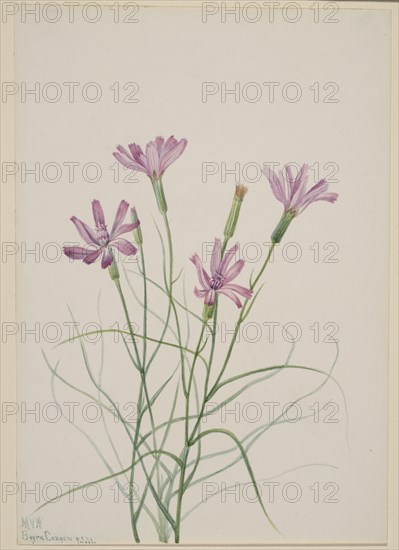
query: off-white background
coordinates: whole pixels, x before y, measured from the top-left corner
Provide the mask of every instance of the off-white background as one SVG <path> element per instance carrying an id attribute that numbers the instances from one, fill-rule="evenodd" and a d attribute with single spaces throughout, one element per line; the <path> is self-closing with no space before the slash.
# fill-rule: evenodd
<path id="1" fill-rule="evenodd" d="M 67 174 L 57 183 L 19 182 L 17 189 L 18 242 L 61 243 L 78 239 L 69 218 L 73 214 L 89 222 L 91 199 L 100 198 L 110 219 L 122 197 L 137 206 L 145 230 L 147 262 L 155 274 L 161 261 L 152 219 L 157 213 L 149 182 L 141 175 L 137 184 L 112 183 L 112 151 L 117 143 L 136 141 L 142 144 L 159 134 L 186 137 L 190 142 L 182 158 L 168 170 L 165 180 L 176 247 L 176 265 L 185 267 L 190 306 L 200 312 L 202 306 L 190 293 L 196 277 L 187 257 L 222 230 L 234 187 L 232 176 L 223 184 L 217 176 L 201 183 L 201 162 L 226 162 L 230 168 L 235 162 L 337 162 L 340 169 L 334 189 L 341 195 L 336 206 L 320 203 L 311 207 L 290 229 L 286 240 L 298 242 L 304 254 L 298 263 L 286 263 L 279 254 L 268 269 L 266 288 L 251 317 L 255 321 L 299 322 L 305 329 L 294 356 L 298 363 L 328 370 L 336 354 L 333 344 L 313 344 L 308 326 L 316 322 L 338 322 L 341 354 L 334 373 L 344 388 L 349 410 L 349 444 L 348 451 L 343 401 L 332 382 L 308 404 L 333 400 L 340 404 L 339 424 L 298 423 L 270 430 L 251 452 L 256 477 L 261 480 L 305 464 L 328 464 L 336 467 L 308 467 L 278 478 L 282 484 L 293 481 L 301 485 L 305 496 L 295 505 L 278 498 L 269 511 L 289 540 L 384 541 L 386 536 L 386 436 L 388 257 L 389 16 L 383 11 L 340 11 L 338 24 L 315 24 L 306 11 L 300 22 L 291 25 L 278 16 L 275 23 L 223 23 L 216 17 L 203 25 L 198 9 L 141 9 L 138 25 L 114 24 L 104 8 L 102 21 L 91 26 L 86 22 L 18 25 L 16 43 L 16 80 L 30 82 L 99 82 L 104 96 L 97 104 L 33 101 L 17 105 L 17 161 L 29 164 L 66 161 L 99 162 L 105 169 L 100 183 L 68 182 Z M 123 321 L 111 282 L 98 266 L 89 267 L 63 259 L 53 263 L 28 259 L 19 266 L 19 319 L 29 324 L 68 321 L 67 302 L 82 323 L 95 319 L 98 291 L 102 289 L 104 325 Z M 107 474 L 87 443 L 70 425 L 28 422 L 19 428 L 19 480 L 29 482 L 86 481 Z M 255 503 L 235 502 L 231 495 L 224 504 L 218 497 L 205 504 L 183 524 L 183 540 L 193 542 L 265 542 L 275 537 Z M 130 535 L 127 504 L 114 505 L 110 491 L 97 505 L 60 503 L 41 512 L 44 524 L 54 535 L 91 535 L 99 542 L 129 542 Z M 51 350 L 52 344 L 30 340 L 19 348 L 19 398 L 30 403 L 51 401 L 50 377 L 41 355 L 42 346 L 54 362 L 60 358 L 62 371 L 87 384 L 77 349 Z M 284 102 L 279 93 L 275 102 L 220 102 L 220 95 L 201 102 L 202 81 L 233 82 L 297 81 L 303 88 L 303 99 L 295 104 Z M 252 185 L 246 198 L 237 236 L 241 243 L 265 243 L 282 211 L 264 180 Z M 266 331 L 258 344 L 238 345 L 230 368 L 233 372 L 283 361 L 289 346 L 280 337 L 275 345 L 267 344 Z M 265 383 L 247 393 L 241 402 L 290 401 L 301 391 L 317 385 L 315 378 L 292 375 L 272 384 Z M 120 393 L 121 400 L 131 400 L 136 387 L 127 362 L 110 357 L 123 352 L 108 347 L 105 378 L 109 389 Z M 308 488 L 314 481 L 339 483 L 339 504 L 314 504 Z M 140 85 L 139 104 L 114 103 L 108 87 L 115 82 L 137 81 Z M 334 81 L 339 84 L 339 104 L 314 103 L 309 85 Z M 339 244 L 338 264 L 314 263 L 310 247 L 314 242 Z M 248 481 L 242 464 L 214 481 Z M 224 317 L 231 329 L 234 305 L 224 303 Z M 170 372 L 176 363 L 172 358 L 156 367 Z M 240 435 L 254 426 L 242 421 L 235 428 Z M 29 514 L 36 505 L 29 499 L 20 514 Z M 144 528 L 143 539 L 152 540 L 152 533 Z M 208 449 L 217 450 L 217 441 L 208 441 Z M 249 264 L 240 282 L 250 273 Z M 77 399 L 69 393 L 64 400 Z"/>

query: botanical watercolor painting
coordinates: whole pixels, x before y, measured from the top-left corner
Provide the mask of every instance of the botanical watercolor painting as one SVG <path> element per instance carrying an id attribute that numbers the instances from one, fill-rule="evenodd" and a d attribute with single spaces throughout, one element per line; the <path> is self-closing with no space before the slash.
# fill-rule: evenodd
<path id="1" fill-rule="evenodd" d="M 16 91 L 16 163 L 9 170 L 16 179 L 16 222 L 18 247 L 7 253 L 17 261 L 19 330 L 10 329 L 8 337 L 18 339 L 18 406 L 6 409 L 9 418 L 18 418 L 18 491 L 10 490 L 9 500 L 18 498 L 17 531 L 18 545 L 124 545 L 267 544 L 376 541 L 383 543 L 386 533 L 387 386 L 389 177 L 387 131 L 389 120 L 388 16 L 381 11 L 304 9 L 296 22 L 292 5 L 276 9 L 274 20 L 247 21 L 256 3 L 233 14 L 205 1 L 190 9 L 137 4 L 137 10 L 101 8 L 98 22 L 87 24 L 95 3 L 72 25 L 65 18 L 52 24 L 27 19 L 16 24 L 16 77 L 21 95 Z M 51 94 L 60 84 L 63 94 L 58 102 Z M 28 95 L 34 83 L 39 82 L 39 96 Z"/>
<path id="2" fill-rule="evenodd" d="M 245 261 L 239 258 L 239 217 L 248 189 L 242 183 L 236 186 L 222 235 L 216 235 L 208 266 L 204 265 L 198 253 L 194 252 L 190 259 L 197 273 L 198 282 L 193 291 L 200 304 L 195 311 L 187 307 L 179 284 L 181 272 L 174 262 L 174 240 L 168 214 L 167 187 L 167 169 L 183 154 L 188 140 L 159 136 L 142 148 L 139 144 L 119 145 L 113 155 L 126 169 L 141 172 L 152 187 L 162 225 L 158 230 L 163 262 L 163 277 L 160 281 L 148 270 L 145 259 L 145 231 L 136 208 L 123 199 L 118 205 L 113 222 L 107 222 L 102 204 L 95 198 L 91 204 L 94 227 L 74 215 L 70 218 L 82 241 L 82 246 L 65 246 L 63 252 L 68 258 L 101 268 L 115 287 L 126 322 L 127 330 L 111 329 L 95 331 L 105 337 L 110 331 L 119 333 L 132 369 L 136 371 L 137 405 L 137 418 L 134 424 L 126 420 L 118 406 L 118 396 L 109 394 L 101 382 L 101 375 L 94 372 L 84 345 L 83 335 L 77 334 L 71 339 L 80 345 L 85 368 L 92 383 L 93 398 L 101 407 L 102 411 L 118 415 L 131 445 L 131 461 L 129 465 L 109 474 L 73 488 L 39 506 L 35 512 L 89 486 L 115 479 L 117 483 L 125 476 L 129 479 L 128 488 L 121 488 L 122 492 L 127 492 L 132 536 L 136 543 L 140 543 L 140 516 L 148 514 L 160 542 L 181 542 L 183 519 L 196 508 L 186 509 L 185 496 L 192 486 L 207 478 L 197 474 L 202 462 L 223 455 L 225 465 L 207 475 L 212 476 L 242 461 L 254 490 L 262 514 L 272 529 L 280 533 L 283 527 L 275 524 L 260 494 L 249 452 L 254 442 L 282 420 L 282 415 L 242 437 L 227 429 L 218 427 L 203 429 L 202 420 L 258 384 L 291 369 L 305 370 L 321 376 L 321 382 L 292 403 L 292 407 L 334 379 L 331 373 L 317 368 L 294 364 L 288 359 L 279 364 L 241 372 L 233 377 L 229 372 L 230 362 L 234 361 L 234 349 L 242 323 L 248 318 L 266 281 L 266 272 L 274 247 L 280 243 L 292 223 L 312 204 L 319 202 L 335 203 L 339 195 L 329 190 L 329 183 L 323 179 L 308 189 L 309 166 L 304 163 L 296 174 L 289 164 L 277 173 L 266 167 L 264 173 L 274 198 L 283 205 L 282 215 L 271 233 L 269 252 L 259 270 L 245 274 Z M 223 361 L 214 361 L 217 338 L 217 319 L 222 316 L 226 298 L 237 306 L 237 321 Z M 176 368 L 163 369 L 164 378 L 159 377 L 157 387 L 149 387 L 149 371 L 159 371 L 164 347 L 172 347 L 177 354 L 178 364 Z M 128 272 L 122 278 L 118 260 L 120 256 L 139 256 L 138 272 L 140 283 Z M 150 309 L 148 303 L 153 292 L 162 292 L 168 299 L 167 311 Z M 208 438 L 220 439 L 221 449 L 226 439 L 231 448 L 210 454 L 203 451 L 203 441 Z M 196 346 L 189 347 L 183 326 L 186 318 L 197 338 Z M 164 321 L 161 334 L 150 333 L 148 320 L 153 316 Z M 71 385 L 59 372 L 44 352 L 45 360 L 54 377 L 66 384 Z M 122 466 L 120 457 L 104 418 L 104 427 L 118 463 Z M 176 388 L 160 410 L 157 402 L 170 386 Z M 137 470 L 142 470 L 145 479 L 144 488 L 136 491 Z M 168 442 L 171 430 L 178 431 L 179 449 Z M 130 307 L 126 295 L 130 287 L 133 291 L 137 307 Z M 142 333 L 133 330 L 137 314 L 142 315 Z M 96 450 L 107 464 L 100 450 Z"/>

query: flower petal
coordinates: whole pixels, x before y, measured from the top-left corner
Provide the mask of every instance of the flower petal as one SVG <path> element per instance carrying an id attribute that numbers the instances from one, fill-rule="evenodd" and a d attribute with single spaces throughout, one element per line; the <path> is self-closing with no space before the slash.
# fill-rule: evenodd
<path id="1" fill-rule="evenodd" d="M 300 205 L 302 209 L 301 212 L 306 207 L 316 200 L 317 200 L 320 195 L 327 191 L 328 187 L 328 183 L 326 180 L 322 179 L 309 190 L 305 195 L 302 200 Z"/>
<path id="2" fill-rule="evenodd" d="M 220 266 L 221 260 L 221 241 L 219 238 L 215 238 L 215 240 L 210 263 L 210 268 L 212 276 L 215 276 Z"/>
<path id="3" fill-rule="evenodd" d="M 208 291 L 206 290 L 199 290 L 196 286 L 194 289 L 194 294 L 199 298 L 204 298 Z"/>
<path id="4" fill-rule="evenodd" d="M 128 145 L 129 150 L 133 158 L 136 162 L 140 163 L 140 161 L 144 156 L 144 154 L 140 146 L 134 143 Z"/>
<path id="5" fill-rule="evenodd" d="M 131 160 L 135 160 L 134 159 L 131 153 L 121 145 L 118 145 L 116 148 L 118 152 L 127 158 Z"/>
<path id="6" fill-rule="evenodd" d="M 272 191 L 277 200 L 283 203 L 283 205 L 287 208 L 289 203 L 289 199 L 285 192 L 283 182 L 279 176 L 265 164 L 263 168 L 263 173 L 269 181 Z"/>
<path id="7" fill-rule="evenodd" d="M 122 155 L 118 152 L 114 152 L 113 155 L 120 163 L 128 169 L 137 171 L 146 172 L 148 171 L 145 169 L 137 163 L 129 158 L 129 157 Z"/>
<path id="8" fill-rule="evenodd" d="M 113 260 L 113 258 L 108 248 L 107 247 L 103 247 L 103 253 L 101 263 L 101 267 L 104 269 L 108 267 L 112 264 Z"/>
<path id="9" fill-rule="evenodd" d="M 93 200 L 92 203 L 92 207 L 94 220 L 97 227 L 101 226 L 105 226 L 105 219 L 103 210 L 101 204 L 98 200 Z"/>
<path id="10" fill-rule="evenodd" d="M 311 187 L 307 193 L 306 194 L 306 198 L 322 193 L 328 189 L 328 183 L 325 179 L 321 179 L 318 183 Z"/>
<path id="11" fill-rule="evenodd" d="M 114 231 L 120 226 L 124 219 L 126 215 L 129 205 L 125 200 L 122 200 L 118 207 L 115 218 L 110 235 L 111 240 L 112 239 Z"/>
<path id="12" fill-rule="evenodd" d="M 149 142 L 146 147 L 146 153 L 147 165 L 150 177 L 154 176 L 159 177 L 160 173 L 160 160 L 157 148 L 155 142 Z"/>
<path id="13" fill-rule="evenodd" d="M 99 242 L 95 233 L 90 227 L 73 215 L 70 219 L 74 224 L 77 230 L 84 241 L 89 244 L 94 244 L 92 243 L 99 245 Z"/>
<path id="14" fill-rule="evenodd" d="M 236 278 L 242 270 L 245 264 L 245 261 L 241 259 L 234 263 L 232 267 L 229 268 L 226 272 L 224 276 L 225 282 L 228 283 L 232 280 Z"/>
<path id="15" fill-rule="evenodd" d="M 155 145 L 156 145 L 159 157 L 161 157 L 162 152 L 164 143 L 164 138 L 161 136 L 157 136 L 155 140 Z"/>
<path id="16" fill-rule="evenodd" d="M 315 200 L 324 200 L 333 203 L 337 200 L 339 195 L 337 193 L 333 192 L 328 192 L 324 193 Z"/>
<path id="17" fill-rule="evenodd" d="M 176 138 L 172 135 L 165 141 L 162 152 L 162 156 L 166 156 L 164 155 L 168 153 L 177 145 L 178 142 Z"/>
<path id="18" fill-rule="evenodd" d="M 252 297 L 253 291 L 240 285 L 234 284 L 223 284 L 223 289 L 237 293 L 244 297 L 248 299 Z"/>
<path id="19" fill-rule="evenodd" d="M 131 154 L 135 162 L 137 163 L 138 167 L 137 169 L 145 173 L 150 177 L 152 177 L 152 175 L 149 170 L 147 160 L 140 146 L 134 143 L 128 145 Z"/>
<path id="20" fill-rule="evenodd" d="M 166 150 L 163 154 L 160 165 L 160 170 L 162 174 L 166 169 L 169 166 L 182 155 L 187 145 L 187 139 L 182 139 L 168 150 Z"/>
<path id="21" fill-rule="evenodd" d="M 308 174 L 309 166 L 306 164 L 304 164 L 298 174 L 292 186 L 290 205 L 290 208 L 294 209 L 294 210 L 300 207 L 304 196 L 305 196 L 307 183 L 308 179 Z"/>
<path id="22" fill-rule="evenodd" d="M 117 249 L 123 254 L 127 256 L 135 255 L 137 253 L 137 249 L 132 243 L 125 239 L 119 239 L 116 241 L 112 241 L 109 246 L 115 247 Z"/>
<path id="23" fill-rule="evenodd" d="M 120 225 L 114 232 L 111 239 L 115 239 L 121 235 L 127 232 L 132 231 L 138 227 L 140 224 L 140 220 L 136 222 L 127 224 Z"/>
<path id="24" fill-rule="evenodd" d="M 234 258 L 237 252 L 239 247 L 238 243 L 237 243 L 227 251 L 224 256 L 220 264 L 219 269 L 218 271 L 221 276 L 225 277 L 227 271 L 231 262 Z"/>
<path id="25" fill-rule="evenodd" d="M 338 196 L 338 194 L 333 192 L 323 192 L 315 198 L 312 199 L 314 200 L 307 201 L 305 200 L 303 204 L 300 212 L 303 212 L 308 206 L 314 202 L 320 201 L 321 200 L 333 203 L 337 200 Z"/>
<path id="26" fill-rule="evenodd" d="M 89 265 L 90 264 L 94 263 L 99 257 L 100 256 L 103 249 L 101 247 L 94 251 L 93 251 L 89 254 L 83 259 L 83 262 Z"/>
<path id="27" fill-rule="evenodd" d="M 236 304 L 238 308 L 242 308 L 242 304 L 240 300 L 236 294 L 232 291 L 227 288 L 223 287 L 217 292 L 223 294 L 229 298 Z"/>
<path id="28" fill-rule="evenodd" d="M 64 246 L 63 249 L 64 254 L 68 257 L 74 260 L 83 260 L 86 256 L 92 252 L 92 249 L 90 249 L 78 246 Z"/>
<path id="29" fill-rule="evenodd" d="M 205 290 L 209 290 L 210 288 L 210 278 L 209 276 L 203 267 L 203 265 L 198 255 L 199 254 L 194 254 L 190 259 L 195 266 L 197 270 L 198 278 L 200 283 Z"/>
<path id="30" fill-rule="evenodd" d="M 211 289 L 209 289 L 206 293 L 204 302 L 205 302 L 206 305 L 210 306 L 214 305 L 216 296 L 216 294 L 215 290 Z"/>
<path id="31" fill-rule="evenodd" d="M 292 184 L 293 182 L 292 190 L 293 194 L 295 193 L 304 181 L 306 179 L 307 181 L 309 167 L 307 164 L 303 164 L 296 177 L 292 179 L 292 176 L 291 178 Z"/>
<path id="32" fill-rule="evenodd" d="M 289 182 L 291 186 L 294 184 L 295 180 L 295 178 L 292 173 L 291 165 L 287 164 L 284 167 L 283 171 L 285 179 Z"/>

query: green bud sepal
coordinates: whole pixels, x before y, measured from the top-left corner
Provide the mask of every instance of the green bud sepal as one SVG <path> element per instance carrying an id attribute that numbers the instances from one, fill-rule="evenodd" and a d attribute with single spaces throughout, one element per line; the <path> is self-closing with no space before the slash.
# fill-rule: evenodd
<path id="1" fill-rule="evenodd" d="M 279 243 L 282 239 L 290 224 L 296 215 L 296 212 L 289 211 L 285 211 L 279 222 L 276 227 L 272 234 L 271 239 L 273 243 Z"/>

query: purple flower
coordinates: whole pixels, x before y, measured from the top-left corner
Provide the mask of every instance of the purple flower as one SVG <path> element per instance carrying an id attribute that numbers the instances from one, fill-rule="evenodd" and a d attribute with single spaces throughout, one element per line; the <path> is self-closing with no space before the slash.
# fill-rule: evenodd
<path id="1" fill-rule="evenodd" d="M 238 296 L 239 295 L 247 299 L 252 297 L 252 291 L 237 284 L 231 284 L 231 281 L 237 277 L 242 270 L 245 264 L 244 260 L 239 260 L 232 265 L 231 264 L 238 249 L 238 244 L 229 249 L 222 259 L 221 254 L 221 240 L 216 237 L 213 249 L 210 263 L 211 277 L 206 271 L 198 254 L 194 254 L 190 259 L 196 267 L 200 284 L 202 289 L 195 288 L 194 292 L 197 297 L 204 298 L 205 305 L 210 306 L 214 306 L 216 295 L 219 293 L 223 294 L 229 298 L 241 309 L 242 304 Z"/>
<path id="2" fill-rule="evenodd" d="M 145 154 L 142 150 L 140 146 L 134 143 L 128 145 L 128 150 L 118 144 L 117 149 L 113 154 L 116 159 L 124 166 L 129 169 L 137 170 L 143 172 L 152 179 L 160 179 L 167 168 L 176 160 L 181 156 L 187 144 L 186 138 L 178 141 L 172 135 L 165 141 L 163 137 L 159 136 L 153 141 L 151 141 L 146 145 Z"/>
<path id="3" fill-rule="evenodd" d="M 113 262 L 113 255 L 110 249 L 115 248 L 124 255 L 130 256 L 136 254 L 137 249 L 131 242 L 119 236 L 138 227 L 139 221 L 128 224 L 123 224 L 129 205 L 126 201 L 122 200 L 118 208 L 112 228 L 110 233 L 108 232 L 102 207 L 98 200 L 93 200 L 92 205 L 93 215 L 95 223 L 95 228 L 93 229 L 74 216 L 71 219 L 82 238 L 91 247 L 69 246 L 64 246 L 63 250 L 65 255 L 75 260 L 83 260 L 84 263 L 89 264 L 93 263 L 102 255 L 101 265 L 104 269 L 110 266 Z"/>
<path id="4" fill-rule="evenodd" d="M 326 180 L 321 180 L 307 191 L 306 190 L 309 166 L 304 164 L 295 178 L 289 165 L 285 165 L 284 169 L 277 174 L 268 167 L 264 167 L 263 172 L 269 181 L 274 195 L 284 205 L 285 211 L 297 215 L 304 211 L 311 203 L 322 200 L 334 203 L 337 199 L 338 193 L 328 192 L 328 184 Z"/>

